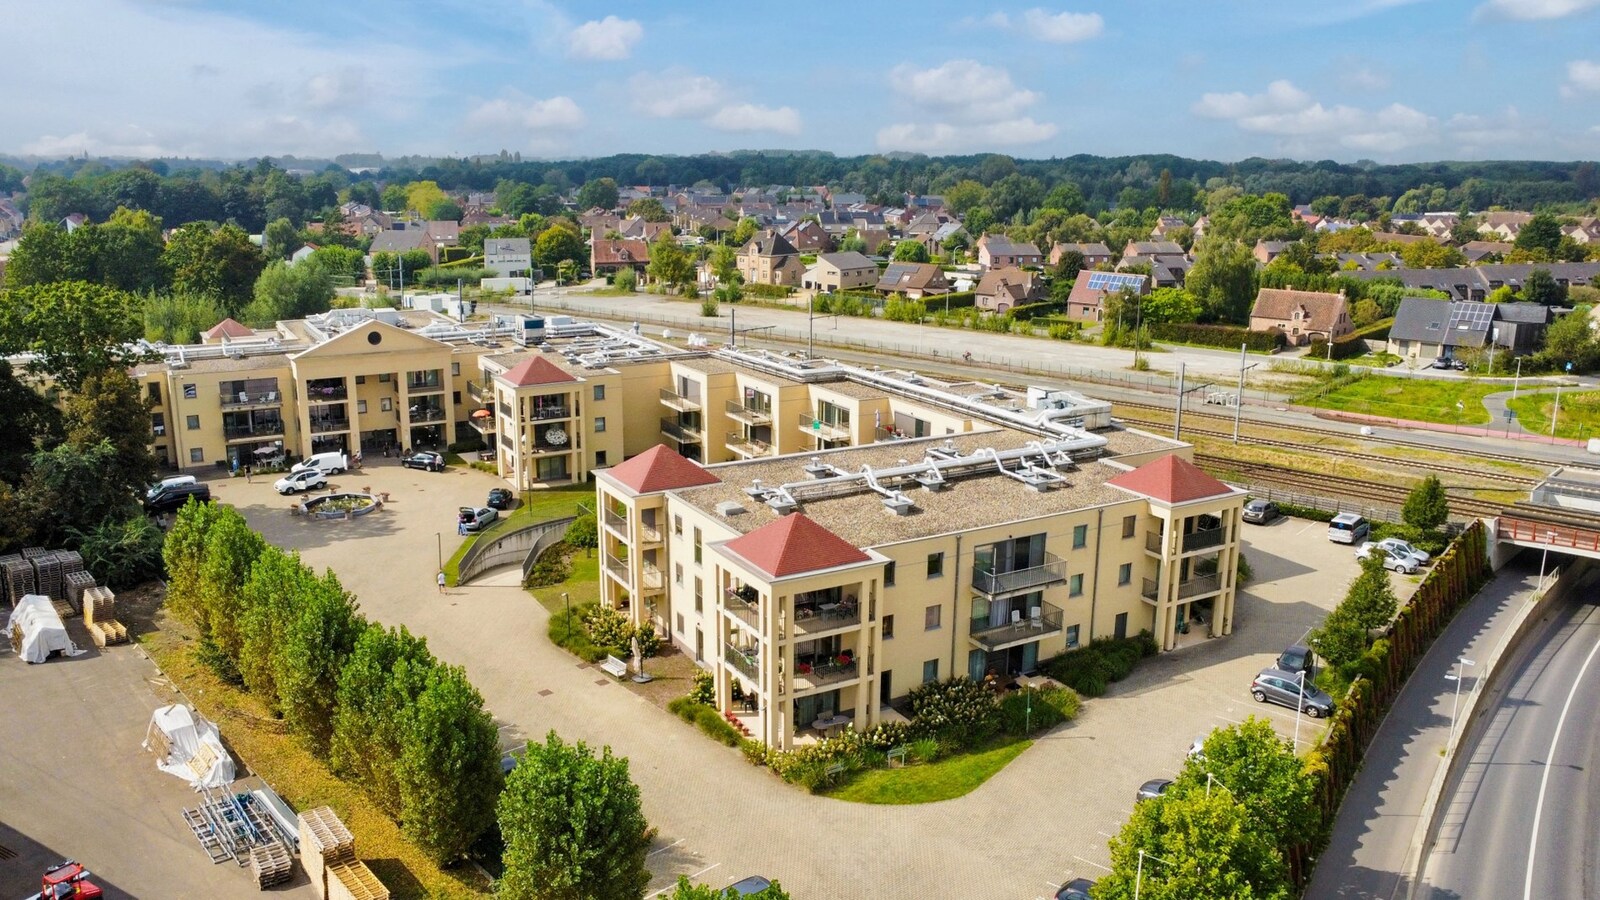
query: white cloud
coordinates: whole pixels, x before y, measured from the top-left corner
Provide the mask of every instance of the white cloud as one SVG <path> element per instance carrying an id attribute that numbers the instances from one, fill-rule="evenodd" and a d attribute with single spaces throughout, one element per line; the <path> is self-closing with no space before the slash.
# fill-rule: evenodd
<path id="1" fill-rule="evenodd" d="M 972 60 L 955 60 L 924 70 L 904 63 L 891 71 L 889 79 L 891 88 L 920 120 L 885 125 L 877 134 L 878 147 L 887 150 L 910 150 L 933 153 L 1035 143 L 1052 137 L 1058 130 L 1054 124 L 1041 122 L 1023 114 L 1043 97 L 1039 93 L 1017 86 L 1005 69 L 984 65 Z"/>
<path id="2" fill-rule="evenodd" d="M 1600 0 L 1488 0 L 1474 11 L 1477 18 L 1494 18 L 1520 20 L 1545 20 L 1562 18 L 1600 6 Z"/>
<path id="3" fill-rule="evenodd" d="M 743 103 L 724 107 L 711 116 L 706 122 L 713 127 L 727 131 L 765 131 L 797 136 L 801 130 L 801 121 L 797 110 L 787 106 L 775 108 L 749 103 Z"/>
<path id="4" fill-rule="evenodd" d="M 628 82 L 633 109 L 654 118 L 699 118 L 712 114 L 723 104 L 727 96 L 727 89 L 715 79 L 682 69 L 670 69 L 664 72 L 641 72 L 631 77 Z"/>
<path id="5" fill-rule="evenodd" d="M 474 129 L 489 131 L 509 130 L 544 131 L 571 131 L 582 127 L 586 121 L 585 115 L 577 103 L 567 96 L 557 96 L 545 99 L 534 99 L 515 91 L 499 98 L 482 102 L 472 109 L 465 118 L 465 124 Z"/>
<path id="6" fill-rule="evenodd" d="M 1386 73 L 1380 72 L 1368 67 L 1355 65 L 1342 68 L 1339 77 L 1341 83 L 1350 89 L 1371 92 L 1386 90 L 1391 84 L 1391 79 Z"/>
<path id="7" fill-rule="evenodd" d="M 569 55 L 579 59 L 598 60 L 620 60 L 629 58 L 633 48 L 643 37 L 643 26 L 636 20 L 622 19 L 614 15 L 607 15 L 604 19 L 587 21 L 573 29 L 569 35 Z"/>
<path id="8" fill-rule="evenodd" d="M 1368 153 L 1389 153 L 1437 141 L 1437 121 L 1431 116 L 1397 102 L 1374 111 L 1340 104 L 1327 107 L 1285 79 L 1272 82 L 1263 93 L 1250 95 L 1239 92 L 1205 94 L 1191 108 L 1200 117 L 1233 122 L 1242 131 L 1279 137 L 1285 151 L 1318 155 L 1331 145 Z"/>
<path id="9" fill-rule="evenodd" d="M 1031 35 L 1040 40 L 1053 43 L 1075 43 L 1102 35 L 1104 28 L 1104 19 L 1097 13 L 1076 13 L 1070 12 L 1050 13 L 1042 9 L 1034 8 L 1026 11 L 1023 16 L 1023 25 Z"/>
<path id="10" fill-rule="evenodd" d="M 1575 60 L 1567 63 L 1567 80 L 1560 88 L 1561 94 L 1566 97 L 1573 97 L 1583 93 L 1600 92 L 1600 63 L 1588 60 Z"/>
<path id="11" fill-rule="evenodd" d="M 357 107 L 369 93 L 364 71 L 347 66 L 332 71 L 317 74 L 308 79 L 305 86 L 305 102 L 310 108 L 318 110 Z"/>

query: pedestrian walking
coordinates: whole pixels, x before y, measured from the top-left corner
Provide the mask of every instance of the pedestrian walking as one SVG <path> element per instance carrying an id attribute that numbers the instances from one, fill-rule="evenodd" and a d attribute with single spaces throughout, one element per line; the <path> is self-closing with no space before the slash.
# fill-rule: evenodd
<path id="1" fill-rule="evenodd" d="M 244 466 L 244 471 L 247 483 L 251 483 L 252 473 L 252 467 L 248 464 Z"/>
<path id="2" fill-rule="evenodd" d="M 443 570 L 440 570 L 437 576 L 437 580 L 438 590 L 440 594 L 444 593 L 447 580 L 446 575 Z"/>

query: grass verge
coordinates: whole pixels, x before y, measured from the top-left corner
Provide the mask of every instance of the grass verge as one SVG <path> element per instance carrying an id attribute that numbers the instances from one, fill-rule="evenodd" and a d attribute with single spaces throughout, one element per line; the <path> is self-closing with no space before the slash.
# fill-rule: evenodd
<path id="1" fill-rule="evenodd" d="M 479 533 L 467 536 L 447 560 L 444 569 L 449 585 L 454 586 L 458 583 L 459 563 L 470 547 L 480 540 L 490 539 L 509 530 L 549 519 L 574 515 L 579 512 L 579 504 L 592 508 L 595 494 L 592 486 L 584 484 L 562 486 L 525 493 L 517 507 L 502 516 L 488 528 Z"/>
<path id="2" fill-rule="evenodd" d="M 228 684 L 198 662 L 193 651 L 197 644 L 168 630 L 148 632 L 139 641 L 161 669 L 202 714 L 217 724 L 231 749 L 254 773 L 268 782 L 293 807 L 300 810 L 325 805 L 332 807 L 355 837 L 358 854 L 398 900 L 413 898 L 479 898 L 490 896 L 490 885 L 477 869 L 465 864 L 449 870 L 441 869 L 401 836 L 399 827 L 368 799 L 358 786 L 335 777 L 322 760 L 305 750 L 259 700 Z M 173 628 L 169 618 L 163 629 Z"/>
<path id="3" fill-rule="evenodd" d="M 925 803 L 957 798 L 973 791 L 1031 746 L 1033 740 L 1003 738 L 983 748 L 951 756 L 929 764 L 890 769 L 877 769 L 864 772 L 838 788 L 825 792 L 832 798 L 851 802 L 899 805 Z"/>
<path id="4" fill-rule="evenodd" d="M 1375 373 L 1342 385 L 1322 395 L 1303 399 L 1305 405 L 1372 415 L 1445 424 L 1480 425 L 1489 424 L 1490 417 L 1482 402 L 1485 396 L 1505 390 L 1503 385 L 1478 382 L 1473 380 L 1400 378 Z"/>
<path id="5" fill-rule="evenodd" d="M 1521 426 L 1530 433 L 1550 435 L 1552 418 L 1556 418 L 1556 435 L 1563 438 L 1582 439 L 1600 435 L 1600 392 L 1577 392 L 1563 391 L 1560 396 L 1560 415 L 1555 417 L 1555 392 L 1524 393 L 1507 403 L 1508 408 L 1514 411 Z"/>

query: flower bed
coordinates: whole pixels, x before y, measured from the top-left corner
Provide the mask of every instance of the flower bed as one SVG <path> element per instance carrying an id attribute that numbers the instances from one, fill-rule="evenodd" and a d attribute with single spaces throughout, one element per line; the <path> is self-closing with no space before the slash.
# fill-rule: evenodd
<path id="1" fill-rule="evenodd" d="M 323 519 L 336 519 L 369 514 L 379 508 L 379 502 L 374 495 L 363 493 L 338 493 L 313 498 L 303 501 L 302 507 L 308 515 Z"/>

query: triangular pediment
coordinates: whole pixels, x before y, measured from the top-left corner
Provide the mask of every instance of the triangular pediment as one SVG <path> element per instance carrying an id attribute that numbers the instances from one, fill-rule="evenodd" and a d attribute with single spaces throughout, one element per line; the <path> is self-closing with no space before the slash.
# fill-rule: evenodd
<path id="1" fill-rule="evenodd" d="M 370 320 L 349 329 L 293 357 L 296 361 L 351 356 L 389 354 L 394 352 L 451 351 L 451 345 L 378 320 Z"/>

